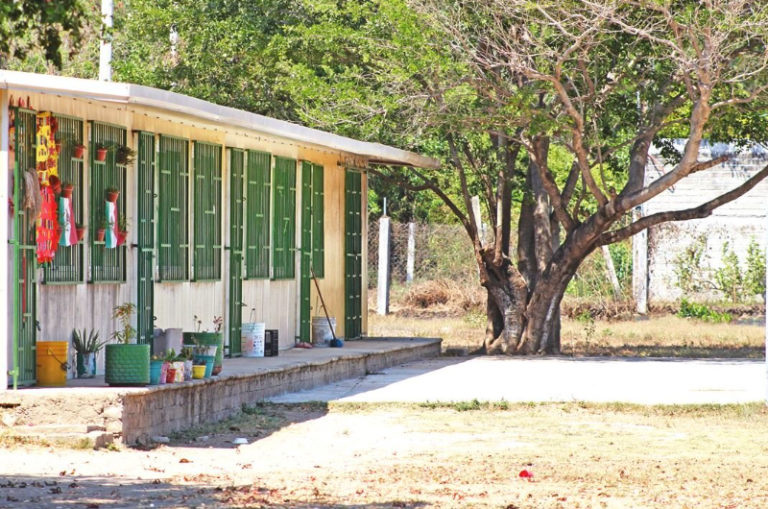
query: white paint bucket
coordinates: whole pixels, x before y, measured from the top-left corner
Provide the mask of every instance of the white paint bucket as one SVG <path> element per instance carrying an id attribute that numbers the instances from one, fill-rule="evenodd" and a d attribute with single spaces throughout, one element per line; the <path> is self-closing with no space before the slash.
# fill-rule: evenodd
<path id="1" fill-rule="evenodd" d="M 266 324 L 263 322 L 242 323 L 241 342 L 241 349 L 243 357 L 264 357 L 265 343 L 265 332 Z"/>
<path id="2" fill-rule="evenodd" d="M 328 346 L 330 341 L 333 339 L 333 335 L 328 323 L 329 319 L 324 316 L 320 317 L 312 317 L 312 336 L 313 344 L 320 346 Z M 335 317 L 330 317 L 331 326 L 333 327 L 334 333 L 336 329 L 336 321 Z"/>

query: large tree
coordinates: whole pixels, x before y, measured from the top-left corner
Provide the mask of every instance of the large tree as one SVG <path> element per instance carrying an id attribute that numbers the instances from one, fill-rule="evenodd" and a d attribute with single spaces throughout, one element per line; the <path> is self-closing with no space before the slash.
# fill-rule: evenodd
<path id="1" fill-rule="evenodd" d="M 559 350 L 559 306 L 565 290 L 582 261 L 594 250 L 662 222 L 698 218 L 746 192 L 768 174 L 768 166 L 734 190 L 690 210 L 662 212 L 633 221 L 632 210 L 687 177 L 728 159 L 728 154 L 713 161 L 699 161 L 701 141 L 712 136 L 743 141 L 765 135 L 767 69 L 768 5 L 748 0 L 316 0 L 306 0 L 286 11 L 285 2 L 264 0 L 257 7 L 292 14 L 260 26 L 261 16 L 235 0 L 209 1 L 201 11 L 192 0 L 164 1 L 181 16 L 165 16 L 146 0 L 132 0 L 128 5 L 143 6 L 128 23 L 134 34 L 155 30 L 152 46 L 128 32 L 121 34 L 128 63 L 118 73 L 189 93 L 351 135 L 422 151 L 445 161 L 439 171 L 379 168 L 372 171 L 413 190 L 431 190 L 464 227 L 471 240 L 482 286 L 488 294 L 486 351 L 512 353 L 555 352 Z M 675 168 L 648 185 L 644 176 L 652 144 L 660 145 Z M 470 199 L 480 194 L 494 231 L 491 238 L 481 238 Z M 179 36 L 175 56 L 170 53 L 167 35 L 174 22 Z M 684 138 L 681 146 L 665 142 L 672 137 Z M 510 251 L 512 235 L 517 236 L 517 252 Z M 520 202 L 519 214 L 511 213 L 516 199 Z"/>
<path id="2" fill-rule="evenodd" d="M 737 188 L 689 210 L 667 211 L 633 221 L 631 211 L 687 177 L 724 161 L 730 153 L 709 161 L 699 160 L 701 142 L 708 136 L 728 137 L 736 141 L 765 136 L 767 70 L 768 8 L 762 2 L 721 0 L 570 0 L 468 0 L 460 1 L 368 2 L 355 28 L 344 21 L 349 12 L 361 13 L 360 2 L 312 2 L 331 12 L 320 26 L 294 27 L 289 49 L 283 53 L 290 77 L 301 71 L 293 96 L 301 104 L 304 120 L 358 135 L 376 135 L 444 158 L 446 172 L 420 172 L 378 171 L 415 189 L 430 189 L 442 199 L 466 229 L 473 246 L 482 284 L 488 291 L 488 332 L 484 347 L 489 352 L 524 353 L 559 351 L 559 305 L 568 284 L 585 258 L 596 249 L 663 222 L 700 218 L 748 191 L 768 174 L 768 166 Z M 665 176 L 649 184 L 645 180 L 646 164 L 654 141 L 676 165 Z M 470 198 L 480 193 L 494 229 L 493 239 L 481 239 Z M 523 197 L 518 224 L 512 224 L 512 195 L 522 185 Z M 350 46 L 367 57 L 349 64 Z M 680 151 L 667 141 L 672 135 L 685 138 Z M 517 253 L 510 252 L 510 240 L 516 227 Z"/>

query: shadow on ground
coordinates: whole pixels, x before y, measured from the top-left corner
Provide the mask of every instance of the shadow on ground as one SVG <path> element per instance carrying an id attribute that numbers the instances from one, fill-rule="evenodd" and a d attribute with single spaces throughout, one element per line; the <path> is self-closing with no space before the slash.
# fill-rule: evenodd
<path id="1" fill-rule="evenodd" d="M 222 508 L 237 507 L 287 507 L 301 509 L 320 509 L 329 508 L 352 509 L 417 508 L 425 506 L 424 502 L 402 501 L 379 502 L 364 504 L 349 504 L 319 501 L 310 502 L 271 497 L 269 489 L 250 486 L 238 487 L 226 487 L 192 483 L 181 485 L 159 480 L 117 479 L 106 477 L 82 477 L 65 475 L 57 478 L 29 476 L 19 477 L 0 477 L 0 507 L 11 509 L 36 509 L 46 507 L 78 507 L 90 509 L 116 509 L 188 507 Z"/>
<path id="2" fill-rule="evenodd" d="M 266 438 L 283 428 L 292 425 L 321 418 L 328 413 L 328 405 L 322 401 L 297 404 L 277 405 L 269 403 L 258 403 L 253 406 L 245 407 L 241 413 L 225 420 L 213 423 L 205 424 L 186 430 L 171 434 L 169 446 L 200 448 L 235 448 L 239 445 L 244 445 L 243 440 L 249 444 Z"/>

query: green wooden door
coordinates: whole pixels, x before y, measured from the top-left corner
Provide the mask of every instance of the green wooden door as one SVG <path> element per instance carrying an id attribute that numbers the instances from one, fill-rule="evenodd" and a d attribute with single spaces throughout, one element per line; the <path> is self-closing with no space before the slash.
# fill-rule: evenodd
<path id="1" fill-rule="evenodd" d="M 347 340 L 360 338 L 362 333 L 362 216 L 362 176 L 360 172 L 352 170 L 347 170 L 345 178 L 345 336 Z"/>
<path id="2" fill-rule="evenodd" d="M 140 132 L 137 157 L 137 170 L 138 174 L 137 193 L 138 227 L 137 231 L 138 251 L 137 276 L 138 280 L 137 293 L 137 330 L 138 344 L 152 344 L 154 324 L 154 291 L 153 270 L 154 264 L 155 188 L 155 138 L 153 133 L 145 132 Z"/>
<path id="3" fill-rule="evenodd" d="M 230 356 L 242 356 L 241 338 L 242 332 L 242 311 L 243 307 L 242 288 L 243 273 L 244 235 L 243 217 L 244 209 L 244 182 L 245 154 L 244 150 L 230 149 L 230 170 L 231 176 L 230 187 L 230 245 L 229 268 L 229 316 L 228 323 Z"/>
<path id="4" fill-rule="evenodd" d="M 12 111 L 14 118 L 15 135 L 14 144 L 15 153 L 14 170 L 14 198 L 15 210 L 13 227 L 14 249 L 14 264 L 13 268 L 14 290 L 13 339 L 14 343 L 12 375 L 14 385 L 30 385 L 36 383 L 36 333 L 37 329 L 36 300 L 36 241 L 35 222 L 22 206 L 24 172 L 30 169 L 35 172 L 36 112 L 15 107 Z"/>
<path id="5" fill-rule="evenodd" d="M 311 338 L 310 313 L 311 274 L 310 269 L 312 259 L 312 164 L 303 160 L 301 175 L 301 241 L 300 274 L 300 317 L 299 340 L 303 342 L 310 342 Z"/>

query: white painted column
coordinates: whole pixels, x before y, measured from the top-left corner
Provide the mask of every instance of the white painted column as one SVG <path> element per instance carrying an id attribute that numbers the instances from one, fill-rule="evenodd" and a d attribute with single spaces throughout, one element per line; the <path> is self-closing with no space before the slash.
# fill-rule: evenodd
<path id="1" fill-rule="evenodd" d="M 768 270 L 766 270 L 766 309 L 765 340 L 766 362 L 766 403 L 768 406 Z M 768 265 L 768 227 L 767 225 L 766 232 L 767 239 L 765 247 L 765 261 Z M 768 211 L 766 214 L 766 223 L 768 226 Z"/>
<path id="2" fill-rule="evenodd" d="M 9 95 L 7 90 L 3 89 L 0 93 L 0 314 L 6 317 L 4 325 L 0 326 L 0 391 L 8 388 L 9 357 L 11 352 L 13 319 L 7 319 L 13 317 L 12 301 L 10 297 L 11 287 L 11 259 L 9 255 L 11 248 L 9 241 L 9 227 L 11 220 L 9 208 L 11 169 L 9 162 L 10 153 L 9 146 L 9 109 L 8 105 Z"/>
<path id="3" fill-rule="evenodd" d="M 406 283 L 412 283 L 414 278 L 415 258 L 415 233 L 416 225 L 413 221 L 408 224 L 407 260 L 406 275 Z"/>
<path id="4" fill-rule="evenodd" d="M 633 293 L 636 303 L 636 311 L 641 314 L 646 314 L 648 309 L 648 232 L 646 228 L 632 237 L 633 241 Z M 639 220 L 642 216 L 642 211 L 641 207 L 637 207 L 633 213 L 633 221 Z"/>
<path id="5" fill-rule="evenodd" d="M 112 75 L 111 63 L 112 57 L 112 37 L 111 30 L 113 26 L 113 0 L 101 0 L 101 8 L 102 20 L 105 28 L 101 38 L 100 45 L 99 72 L 99 81 L 112 81 Z"/>
<path id="6" fill-rule="evenodd" d="M 378 264 L 377 301 L 377 314 L 382 315 L 388 314 L 389 308 L 389 283 L 390 279 L 389 274 L 390 250 L 390 218 L 386 216 L 382 216 L 379 221 L 379 241 Z"/>

